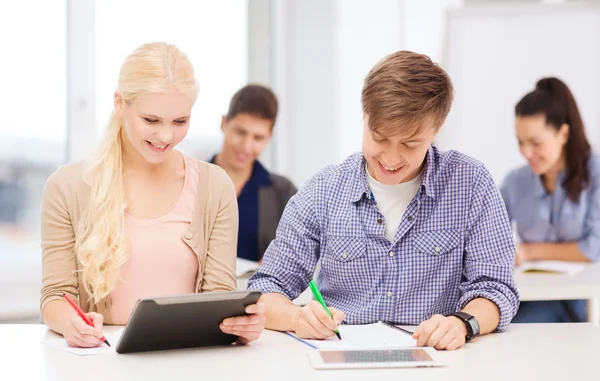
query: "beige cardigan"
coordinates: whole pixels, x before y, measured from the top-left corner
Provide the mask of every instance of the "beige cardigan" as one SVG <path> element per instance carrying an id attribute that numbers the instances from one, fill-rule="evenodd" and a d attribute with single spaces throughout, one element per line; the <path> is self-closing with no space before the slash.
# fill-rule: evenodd
<path id="1" fill-rule="evenodd" d="M 74 251 L 75 242 L 78 238 L 74 227 L 77 226 L 90 194 L 89 186 L 83 181 L 83 164 L 79 162 L 66 165 L 60 168 L 48 179 L 44 191 L 41 210 L 42 284 L 40 306 L 41 312 L 50 301 L 61 299 L 64 293 L 78 299 L 82 309 L 87 312 L 97 312 L 103 315 L 105 324 L 111 324 L 111 303 L 109 295 L 96 304 L 91 300 L 78 274 L 81 266 Z M 238 225 L 238 214 L 236 193 L 232 182 L 223 169 L 199 160 L 199 179 L 197 201 L 193 219 L 188 228 L 181 238 L 197 254 L 199 265 L 196 287 L 197 292 L 220 291 L 231 291 L 236 289 L 235 266 L 236 260 Z"/>

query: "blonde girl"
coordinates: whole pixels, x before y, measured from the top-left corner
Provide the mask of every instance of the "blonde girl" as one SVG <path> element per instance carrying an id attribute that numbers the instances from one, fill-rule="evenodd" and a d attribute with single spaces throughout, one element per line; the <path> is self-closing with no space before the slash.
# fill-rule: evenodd
<path id="1" fill-rule="evenodd" d="M 136 301 L 142 297 L 213 291 L 230 291 L 236 288 L 235 267 L 238 220 L 235 190 L 226 173 L 216 166 L 190 158 L 175 150 L 188 132 L 192 107 L 199 90 L 189 58 L 174 46 L 163 43 L 148 43 L 139 47 L 128 56 L 122 65 L 114 98 L 114 109 L 104 142 L 92 160 L 67 164 L 56 171 L 48 180 L 43 195 L 41 224 L 43 261 L 42 274 L 41 309 L 43 320 L 52 330 L 63 335 L 70 346 L 91 347 L 101 345 L 102 324 L 122 325 L 126 323 Z M 264 327 L 264 307 L 260 305 L 248 306 L 249 316 L 226 319 L 221 326 L 222 331 L 240 336 L 241 344 L 258 338 Z M 88 326 L 63 299 L 64 294 L 76 300 L 94 323 L 95 327 Z"/>

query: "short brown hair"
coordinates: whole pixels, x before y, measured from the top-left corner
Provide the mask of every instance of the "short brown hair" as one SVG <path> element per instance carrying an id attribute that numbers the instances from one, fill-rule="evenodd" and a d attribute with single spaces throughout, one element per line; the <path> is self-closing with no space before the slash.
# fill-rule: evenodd
<path id="1" fill-rule="evenodd" d="M 244 87 L 235 93 L 230 102 L 228 113 L 226 114 L 227 119 L 231 119 L 240 114 L 248 114 L 272 121 L 271 129 L 273 127 L 277 118 L 278 108 L 278 101 L 276 96 L 270 88 L 261 85 L 255 84 L 251 84 Z"/>
<path id="2" fill-rule="evenodd" d="M 364 82 L 361 99 L 363 112 L 369 118 L 369 128 L 383 135 L 390 136 L 397 134 L 402 129 L 410 128 L 410 135 L 417 135 L 430 121 L 437 130 L 443 124 L 450 110 L 453 98 L 453 86 L 447 73 L 427 56 L 408 51 L 398 51 L 384 58 L 371 69 Z"/>

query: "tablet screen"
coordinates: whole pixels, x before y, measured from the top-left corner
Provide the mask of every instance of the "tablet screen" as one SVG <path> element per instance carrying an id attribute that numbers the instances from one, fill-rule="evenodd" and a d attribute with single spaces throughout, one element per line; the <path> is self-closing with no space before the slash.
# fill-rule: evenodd
<path id="1" fill-rule="evenodd" d="M 321 360 L 326 364 L 353 363 L 386 363 L 411 362 L 434 361 L 424 349 L 388 349 L 386 350 L 351 350 L 329 351 L 320 351 Z"/>

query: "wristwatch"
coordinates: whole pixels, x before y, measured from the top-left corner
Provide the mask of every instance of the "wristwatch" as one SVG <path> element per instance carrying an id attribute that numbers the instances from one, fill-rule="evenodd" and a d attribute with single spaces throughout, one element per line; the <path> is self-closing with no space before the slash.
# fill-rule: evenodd
<path id="1" fill-rule="evenodd" d="M 467 331 L 466 342 L 476 337 L 480 334 L 480 327 L 478 322 L 475 317 L 467 313 L 463 312 L 456 312 L 446 316 L 453 316 L 459 318 L 465 324 Z"/>

